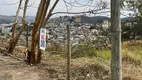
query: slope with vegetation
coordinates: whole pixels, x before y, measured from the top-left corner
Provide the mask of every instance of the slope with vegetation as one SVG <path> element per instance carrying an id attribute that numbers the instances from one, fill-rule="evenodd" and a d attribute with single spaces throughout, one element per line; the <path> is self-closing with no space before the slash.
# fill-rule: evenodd
<path id="1" fill-rule="evenodd" d="M 8 77 L 9 75 L 13 75 L 15 80 L 17 80 L 21 78 L 21 80 L 25 80 L 30 79 L 32 80 L 34 75 L 36 75 L 35 80 L 40 80 L 38 79 L 44 80 L 51 79 L 51 80 L 55 79 L 59 79 L 66 80 L 66 54 L 65 47 L 61 46 L 62 45 L 49 46 L 45 52 L 43 54 L 43 58 L 41 64 L 37 64 L 39 65 L 29 67 L 29 65 L 27 65 L 21 61 L 18 60 L 12 57 L 5 56 L 4 58 L 3 54 L 2 54 L 5 49 L 7 43 L 5 42 L 8 40 L 3 40 L 3 44 L 1 38 L 0 43 L 2 44 L 0 47 L 0 53 L 1 51 L 0 58 L 0 65 L 1 63 L 0 70 L 4 73 L 2 74 L 1 72 L 0 76 L 4 78 L 4 77 Z M 73 80 L 84 80 L 82 79 L 89 80 L 110 80 L 110 57 L 111 57 L 109 48 L 104 48 L 99 50 L 97 49 L 91 49 L 87 48 L 90 46 L 82 45 L 82 48 L 78 47 L 72 54 L 71 67 L 71 75 Z M 123 49 L 122 51 L 123 69 L 123 80 L 141 80 L 142 76 L 142 51 L 142 41 L 140 40 L 133 43 L 131 41 L 125 42 L 124 41 L 122 45 Z M 17 58 L 24 59 L 24 58 L 20 56 L 24 56 L 20 49 L 15 49 L 14 53 L 18 52 L 20 55 L 17 56 Z M 22 41 L 19 40 L 19 46 Z M 30 74 L 31 76 L 28 75 Z M 23 76 L 18 76 L 21 75 Z"/>

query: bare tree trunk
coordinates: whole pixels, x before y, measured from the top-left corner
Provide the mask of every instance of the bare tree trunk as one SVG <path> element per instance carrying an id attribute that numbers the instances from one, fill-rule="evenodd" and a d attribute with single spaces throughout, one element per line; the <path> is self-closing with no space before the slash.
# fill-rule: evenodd
<path id="1" fill-rule="evenodd" d="M 37 39 L 37 43 L 38 49 L 37 59 L 36 63 L 39 64 L 37 63 L 41 63 L 42 55 L 42 51 L 40 50 L 40 46 L 39 39 Z M 38 34 L 38 38 L 40 38 L 40 34 Z"/>
<path id="2" fill-rule="evenodd" d="M 36 50 L 35 52 L 36 46 L 36 41 L 37 43 L 36 38 L 36 36 L 38 29 L 40 21 L 42 16 L 42 12 L 45 5 L 45 0 L 41 0 L 38 10 L 36 17 L 36 18 L 33 29 L 32 30 L 32 38 L 31 51 L 30 62 L 28 63 L 35 64 L 36 63 L 36 59 L 35 56 L 36 58 L 35 54 Z"/>
<path id="3" fill-rule="evenodd" d="M 39 27 L 39 31 L 41 27 L 45 27 L 46 21 L 48 21 L 49 18 L 50 18 L 50 17 L 59 0 L 56 0 L 52 8 L 50 9 L 48 14 L 47 17 L 46 17 L 47 11 L 50 3 L 50 0 L 47 1 L 46 5 L 45 5 L 44 12 L 43 12 L 43 15 L 41 21 L 40 21 L 40 27 Z M 37 40 L 38 41 L 37 44 L 38 44 L 38 55 L 37 55 L 37 63 L 40 63 L 42 58 L 42 53 L 41 50 L 39 49 L 39 38 L 40 36 L 37 37 L 38 40 Z M 40 35 L 40 33 L 37 34 Z M 45 17 L 46 17 L 46 18 Z"/>
<path id="4" fill-rule="evenodd" d="M 12 53 L 18 41 L 18 40 L 26 26 L 26 21 L 25 20 L 27 8 L 27 5 L 29 0 L 26 0 L 25 3 L 23 15 L 22 23 L 22 27 L 21 27 L 19 32 L 18 35 L 13 38 L 10 44 L 8 51 L 8 53 Z"/>
<path id="5" fill-rule="evenodd" d="M 20 10 L 21 5 L 23 0 L 20 0 L 18 8 L 16 13 L 16 17 L 13 25 L 13 27 L 12 31 L 13 29 L 12 34 L 12 38 L 14 38 L 15 34 L 16 28 L 18 21 L 18 17 Z"/>
<path id="6" fill-rule="evenodd" d="M 111 37 L 112 43 L 111 41 L 112 46 L 111 59 L 111 80 L 122 80 L 122 66 L 121 51 L 121 30 L 120 15 L 120 0 L 111 0 Z"/>
<path id="7" fill-rule="evenodd" d="M 45 26 L 52 14 L 52 13 L 56 6 L 59 1 L 60 0 L 56 0 L 56 1 L 53 6 L 50 10 L 44 22 L 43 26 Z"/>
<path id="8" fill-rule="evenodd" d="M 43 13 L 39 26 L 38 32 L 36 37 L 37 41 L 38 51 L 37 55 L 37 59 L 36 63 L 40 63 L 42 58 L 42 51 L 39 49 L 40 47 L 39 41 L 40 37 L 40 28 L 45 26 L 42 25 L 45 23 L 45 19 L 47 12 L 50 2 L 50 0 L 45 2 L 47 3 L 46 4 L 44 8 Z"/>
<path id="9" fill-rule="evenodd" d="M 46 26 L 44 25 L 46 22 L 47 18 L 45 19 L 48 9 L 48 8 L 50 4 L 50 1 L 52 0 L 41 0 L 38 10 L 36 17 L 35 24 L 34 22 L 34 27 L 32 31 L 32 40 L 31 49 L 30 62 L 28 62 L 32 64 L 39 63 L 40 63 L 42 58 L 41 59 L 42 54 L 41 50 L 39 48 L 39 32 L 37 32 L 41 29 L 39 28 Z M 57 4 L 59 0 L 56 0 L 54 4 L 53 3 L 53 7 L 49 10 L 48 17 L 49 20 L 49 16 L 50 17 L 52 12 Z M 35 56 L 36 50 L 35 50 L 38 45 L 37 56 Z"/>

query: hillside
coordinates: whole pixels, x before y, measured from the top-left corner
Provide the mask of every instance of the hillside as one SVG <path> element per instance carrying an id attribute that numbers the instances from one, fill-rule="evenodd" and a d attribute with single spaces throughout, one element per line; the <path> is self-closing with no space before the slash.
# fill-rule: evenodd
<path id="1" fill-rule="evenodd" d="M 54 21 L 55 24 L 64 23 L 68 21 L 72 22 L 76 22 L 76 19 L 80 18 L 79 19 L 78 23 L 87 23 L 92 24 L 103 23 L 104 20 L 108 20 L 110 23 L 111 18 L 110 18 L 106 16 L 96 16 L 90 17 L 81 15 L 79 16 L 62 16 L 50 19 L 53 21 Z M 121 22 L 133 21 L 135 19 L 132 17 L 123 17 L 125 18 L 121 18 Z"/>
<path id="2" fill-rule="evenodd" d="M 83 16 L 79 16 L 81 19 L 81 23 L 89 23 L 94 24 L 99 23 L 103 23 L 104 20 L 106 20 L 110 21 L 110 18 L 105 16 L 97 16 L 91 17 Z"/>
<path id="3" fill-rule="evenodd" d="M 63 23 L 68 21 L 73 22 L 77 22 L 75 20 L 78 18 L 82 19 L 81 20 L 80 24 L 81 23 L 85 23 L 94 24 L 99 23 L 103 23 L 104 20 L 106 20 L 110 21 L 110 18 L 105 16 L 96 16 L 90 17 L 81 15 L 79 16 L 62 16 L 50 19 L 53 21 L 54 21 L 55 25 L 57 23 L 58 24 L 59 23 Z"/>
<path id="4" fill-rule="evenodd" d="M 12 16 L 0 15 L 0 24 L 7 23 L 13 23 L 15 19 L 15 16 Z M 26 20 L 32 22 L 33 22 L 35 17 L 33 16 L 26 16 Z M 22 17 L 21 16 L 17 17 L 19 18 L 19 23 L 23 22 L 22 21 Z"/>
<path id="5" fill-rule="evenodd" d="M 74 22 L 76 18 L 80 18 L 81 20 L 80 24 L 81 23 L 89 23 L 90 24 L 103 23 L 104 20 L 106 20 L 110 21 L 111 19 L 109 17 L 105 16 L 96 16 L 90 17 L 81 15 L 79 16 L 62 16 L 54 18 L 51 18 L 51 20 L 52 20 L 56 23 L 54 24 L 59 23 L 63 23 L 69 21 Z M 12 16 L 0 15 L 0 24 L 7 23 L 13 23 L 15 19 L 15 16 Z M 26 20 L 29 22 L 30 20 L 30 22 L 34 22 L 35 17 L 33 16 L 26 16 Z M 127 17 L 124 17 L 126 18 L 121 18 L 121 21 L 124 22 L 133 20 L 135 18 L 129 17 L 131 18 Z M 19 17 L 19 23 L 23 22 L 22 21 L 22 17 L 20 15 Z"/>

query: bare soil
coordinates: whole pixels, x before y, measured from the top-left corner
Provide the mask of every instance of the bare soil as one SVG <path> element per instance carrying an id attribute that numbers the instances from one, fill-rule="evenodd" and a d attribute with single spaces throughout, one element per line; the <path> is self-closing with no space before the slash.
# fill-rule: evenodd
<path id="1" fill-rule="evenodd" d="M 35 65 L 30 65 L 23 61 L 25 59 L 21 57 L 17 57 L 23 60 L 18 60 L 10 56 L 4 56 L 4 50 L 7 45 L 7 41 L 5 40 L 4 42 L 0 41 L 0 80 L 67 80 L 66 77 L 67 68 L 66 65 L 66 59 L 62 57 L 59 55 L 54 55 L 48 54 L 46 51 L 43 55 L 43 58 L 41 64 Z M 78 58 L 76 59 L 72 59 L 71 64 L 71 80 L 110 80 L 110 62 L 106 62 L 103 60 L 96 58 Z M 123 80 L 142 80 L 142 66 L 140 65 L 136 65 L 132 63 L 127 61 L 123 61 Z M 21 54 L 23 53 L 17 52 Z"/>
<path id="2" fill-rule="evenodd" d="M 25 63 L 27 62 L 20 61 L 16 59 L 9 56 L 3 56 L 3 54 L 0 54 L 0 80 L 66 80 L 66 63 L 65 59 L 57 59 L 55 58 L 59 56 L 51 56 L 48 59 L 42 61 L 42 63 L 38 65 L 29 65 Z M 102 66 L 98 64 L 88 64 L 88 62 L 82 62 L 87 59 L 83 58 L 81 60 L 76 63 L 77 60 L 73 60 L 72 63 L 72 80 L 94 80 L 92 79 L 99 80 L 109 80 L 108 73 L 109 75 L 109 70 Z M 51 57 L 52 57 L 52 61 L 51 58 Z"/>
<path id="3" fill-rule="evenodd" d="M 24 56 L 22 52 L 21 51 L 23 50 L 19 50 L 15 49 L 14 54 L 17 53 L 20 55 L 14 57 L 8 56 L 4 56 L 4 54 L 8 45 L 8 41 L 7 39 L 3 39 L 1 40 L 0 41 L 0 76 L 0 80 L 66 80 L 67 76 L 66 75 L 67 70 L 66 63 L 67 63 L 65 58 L 64 58 L 59 55 L 51 55 L 45 52 L 43 55 L 43 59 L 41 63 L 42 64 L 34 65 L 30 65 L 25 62 L 24 63 L 24 58 L 21 56 Z M 109 70 L 106 66 L 106 69 L 105 66 L 97 64 L 93 62 L 93 59 L 90 59 L 90 61 L 86 58 L 82 58 L 78 59 L 73 59 L 72 62 L 71 66 L 72 68 L 71 79 L 74 80 L 109 80 Z M 18 43 L 18 45 L 20 44 L 22 43 Z M 19 58 L 17 59 L 15 58 Z M 19 59 L 20 58 L 20 61 Z"/>

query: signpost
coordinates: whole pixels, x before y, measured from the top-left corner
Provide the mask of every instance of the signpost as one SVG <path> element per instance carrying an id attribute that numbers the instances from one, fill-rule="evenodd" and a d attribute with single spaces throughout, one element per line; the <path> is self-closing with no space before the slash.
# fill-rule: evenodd
<path id="1" fill-rule="evenodd" d="M 40 49 L 45 51 L 46 47 L 46 29 L 42 28 L 40 30 Z"/>

